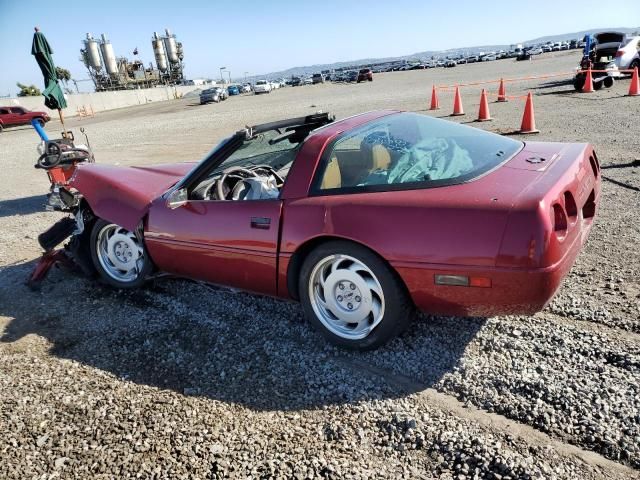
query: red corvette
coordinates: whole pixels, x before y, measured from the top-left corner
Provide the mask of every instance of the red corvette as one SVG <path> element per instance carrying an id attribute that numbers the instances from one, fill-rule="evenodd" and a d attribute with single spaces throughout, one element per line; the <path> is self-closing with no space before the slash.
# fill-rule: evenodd
<path id="1" fill-rule="evenodd" d="M 119 167 L 93 164 L 81 165 L 60 197 L 77 219 L 71 244 L 79 255 L 84 251 L 103 281 L 118 288 L 139 287 L 155 270 L 275 296 L 299 300 L 309 321 L 337 345 L 359 349 L 375 348 L 401 332 L 409 323 L 416 308 L 431 313 L 468 316 L 507 314 L 532 314 L 548 304 L 583 246 L 593 222 L 600 197 L 600 168 L 592 146 L 585 144 L 522 142 L 423 115 L 381 110 L 335 121 L 325 113 L 244 128 L 223 141 L 200 162 L 142 167 Z"/>

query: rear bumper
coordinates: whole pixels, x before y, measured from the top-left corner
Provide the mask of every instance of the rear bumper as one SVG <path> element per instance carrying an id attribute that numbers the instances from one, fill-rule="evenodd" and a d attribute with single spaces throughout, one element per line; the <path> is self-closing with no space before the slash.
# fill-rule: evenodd
<path id="1" fill-rule="evenodd" d="M 446 315 L 488 317 L 498 315 L 521 314 L 530 315 L 542 310 L 551 300 L 560 286 L 563 279 L 571 269 L 587 237 L 592 225 L 592 220 L 585 221 L 582 234 L 576 238 L 561 260 L 549 267 L 532 269 L 518 269 L 447 265 L 436 265 L 413 263 L 391 263 L 404 281 L 417 308 L 428 313 Z M 439 274 L 471 276 L 491 278 L 491 288 L 436 285 L 434 277 Z"/>

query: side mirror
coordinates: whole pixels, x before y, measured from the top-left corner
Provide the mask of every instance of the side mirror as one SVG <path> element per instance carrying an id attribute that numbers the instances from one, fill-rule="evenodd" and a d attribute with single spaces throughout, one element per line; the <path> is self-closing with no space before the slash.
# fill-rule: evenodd
<path id="1" fill-rule="evenodd" d="M 188 201 L 187 188 L 182 188 L 184 189 L 179 189 L 172 191 L 169 195 L 167 199 L 167 206 L 171 209 L 175 209 L 185 205 Z"/>

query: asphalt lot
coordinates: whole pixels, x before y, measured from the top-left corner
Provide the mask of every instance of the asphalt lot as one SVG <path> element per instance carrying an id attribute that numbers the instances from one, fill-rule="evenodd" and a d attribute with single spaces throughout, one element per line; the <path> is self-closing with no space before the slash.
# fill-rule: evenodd
<path id="1" fill-rule="evenodd" d="M 22 285 L 40 252 L 35 237 L 61 216 L 42 209 L 49 182 L 42 171 L 34 169 L 36 137 L 30 128 L 9 129 L 0 135 L 0 334 L 0 478 L 180 478 L 393 478 L 640 478 L 640 161 L 640 97 L 626 97 L 628 79 L 593 94 L 575 93 L 568 76 L 506 84 L 509 96 L 533 92 L 539 135 L 514 137 L 529 140 L 591 142 L 603 167 L 603 193 L 599 213 L 589 241 L 550 307 L 532 317 L 511 316 L 476 319 L 424 316 L 401 337 L 380 350 L 364 354 L 346 353 L 331 347 L 303 321 L 301 308 L 296 304 L 226 290 L 184 280 L 159 280 L 136 292 L 118 292 L 63 270 L 54 271 L 38 293 Z M 69 119 L 68 128 L 85 127 L 99 163 L 129 165 L 198 160 L 222 138 L 243 126 L 325 110 L 342 117 L 379 108 L 401 109 L 449 118 L 454 93 L 440 92 L 441 111 L 428 112 L 431 86 L 572 71 L 580 53 L 572 51 L 544 55 L 529 62 L 506 60 L 441 69 L 378 74 L 372 83 L 341 85 L 328 84 L 280 89 L 268 95 L 234 97 L 220 104 L 200 106 L 195 97 L 102 113 L 92 118 Z M 462 88 L 465 116 L 452 119 L 499 133 L 515 132 L 520 125 L 524 102 L 490 103 L 493 122 L 475 123 L 481 86 Z M 60 131 L 60 123 L 50 122 L 48 132 Z M 487 87 L 496 93 L 497 81 Z"/>

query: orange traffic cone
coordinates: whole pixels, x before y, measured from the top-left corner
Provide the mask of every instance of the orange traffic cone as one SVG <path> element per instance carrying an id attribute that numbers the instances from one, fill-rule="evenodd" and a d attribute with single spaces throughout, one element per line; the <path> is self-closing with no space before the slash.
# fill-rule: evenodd
<path id="1" fill-rule="evenodd" d="M 634 68 L 628 94 L 630 96 L 636 96 L 640 95 L 640 81 L 638 73 L 638 66 L 634 67 Z"/>
<path id="2" fill-rule="evenodd" d="M 487 96 L 485 89 L 482 89 L 480 103 L 479 112 L 478 116 L 477 121 L 489 121 L 491 120 L 488 103 Z"/>
<path id="3" fill-rule="evenodd" d="M 506 93 L 504 82 L 502 78 L 501 77 L 498 92 L 498 97 L 497 102 L 507 102 Z"/>
<path id="4" fill-rule="evenodd" d="M 431 101 L 430 110 L 436 110 L 440 109 L 439 104 L 437 93 L 435 85 L 433 85 L 432 90 Z"/>
<path id="5" fill-rule="evenodd" d="M 460 92 L 458 87 L 456 86 L 454 101 L 454 107 L 453 112 L 450 116 L 457 116 L 464 115 L 464 114 L 461 97 Z"/>
<path id="6" fill-rule="evenodd" d="M 539 130 L 536 129 L 534 109 L 533 103 L 532 96 L 531 92 L 528 92 L 525 108 L 519 133 L 526 134 L 539 133 Z"/>
<path id="7" fill-rule="evenodd" d="M 591 70 L 591 68 L 588 68 L 586 74 L 585 79 L 582 90 L 583 93 L 592 93 L 594 92 L 592 75 Z"/>

